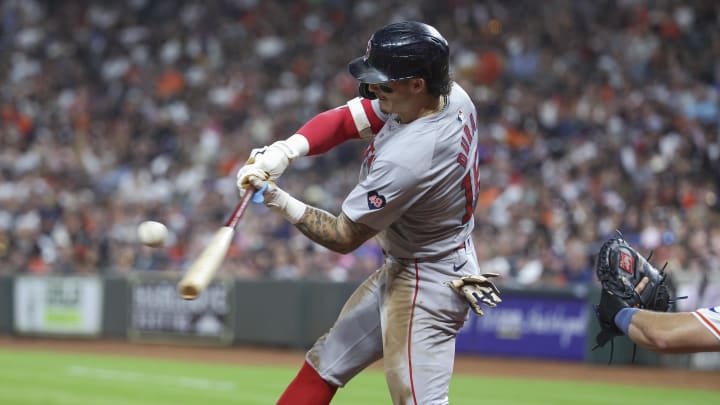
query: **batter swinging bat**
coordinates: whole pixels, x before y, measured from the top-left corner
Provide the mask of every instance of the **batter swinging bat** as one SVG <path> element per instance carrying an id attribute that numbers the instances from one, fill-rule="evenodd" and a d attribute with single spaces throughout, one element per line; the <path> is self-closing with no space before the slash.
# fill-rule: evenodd
<path id="1" fill-rule="evenodd" d="M 234 231 L 249 203 L 253 195 L 254 190 L 248 189 L 241 200 L 234 209 L 230 217 L 223 227 L 217 230 L 215 234 L 209 243 L 190 266 L 185 275 L 178 284 L 178 293 L 183 299 L 192 300 L 196 298 L 207 286 L 222 263 L 226 255 L 234 235 Z"/>

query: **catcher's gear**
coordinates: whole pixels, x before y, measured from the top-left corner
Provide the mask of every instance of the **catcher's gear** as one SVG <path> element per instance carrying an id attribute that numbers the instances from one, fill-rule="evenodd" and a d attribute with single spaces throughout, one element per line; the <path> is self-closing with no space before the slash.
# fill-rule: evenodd
<path id="1" fill-rule="evenodd" d="M 595 268 L 597 276 L 602 285 L 601 301 L 595 310 L 602 330 L 596 337 L 597 347 L 602 347 L 609 341 L 623 333 L 614 323 L 615 315 L 623 308 L 639 308 L 663 312 L 667 311 L 672 301 L 669 295 L 669 291 L 665 282 L 666 274 L 652 266 L 643 256 L 639 254 L 622 238 L 613 238 L 605 242 L 598 253 Z M 647 284 L 641 291 L 637 291 L 636 287 L 644 277 L 648 278 Z"/>
<path id="2" fill-rule="evenodd" d="M 601 347 L 616 337 L 623 335 L 623 331 L 617 327 L 614 321 L 615 317 L 620 310 L 631 307 L 626 300 L 603 289 L 601 293 L 600 303 L 595 308 L 596 315 L 600 324 L 601 329 L 596 338 L 596 347 Z"/>
<path id="3" fill-rule="evenodd" d="M 493 308 L 502 301 L 499 295 L 500 293 L 498 289 L 490 279 L 500 275 L 496 273 L 485 273 L 475 276 L 467 276 L 448 282 L 449 286 L 468 301 L 471 307 L 476 314 L 483 316 L 484 312 L 480 305 L 481 303 L 488 307 Z"/>
<path id="4" fill-rule="evenodd" d="M 253 149 L 245 165 L 239 169 L 236 176 L 239 195 L 242 196 L 250 183 L 249 178 L 251 176 L 268 181 L 275 181 L 286 169 L 291 162 L 300 156 L 307 154 L 309 147 L 307 140 L 304 136 L 296 134 L 285 140 L 275 142 L 271 145 Z"/>

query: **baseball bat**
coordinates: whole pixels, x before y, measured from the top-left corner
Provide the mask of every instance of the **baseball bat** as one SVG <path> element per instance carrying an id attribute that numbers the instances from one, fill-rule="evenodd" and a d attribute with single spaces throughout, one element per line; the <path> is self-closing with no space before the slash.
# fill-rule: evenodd
<path id="1" fill-rule="evenodd" d="M 226 255 L 233 238 L 235 230 L 253 195 L 254 189 L 249 188 L 242 198 L 235 207 L 230 217 L 224 225 L 218 229 L 209 243 L 189 267 L 188 270 L 177 286 L 178 292 L 181 297 L 186 300 L 194 300 L 207 286 L 221 265 Z"/>

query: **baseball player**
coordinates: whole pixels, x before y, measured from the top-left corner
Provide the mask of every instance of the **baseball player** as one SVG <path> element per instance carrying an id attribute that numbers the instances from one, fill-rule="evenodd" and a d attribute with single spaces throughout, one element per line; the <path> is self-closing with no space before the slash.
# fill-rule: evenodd
<path id="1" fill-rule="evenodd" d="M 310 239 L 337 252 L 350 252 L 372 237 L 376 237 L 386 256 L 384 265 L 360 285 L 345 304 L 333 327 L 308 350 L 305 363 L 279 400 L 278 405 L 329 404 L 336 391 L 367 366 L 383 357 L 386 378 L 393 404 L 446 404 L 454 359 L 455 339 L 467 316 L 469 306 L 482 316 L 481 304 L 491 308 L 500 302 L 499 292 L 490 279 L 497 274 L 480 274 L 471 236 L 474 224 L 473 214 L 478 195 L 477 112 L 466 92 L 449 78 L 449 44 L 434 27 L 418 22 L 399 22 L 380 28 L 370 37 L 365 55 L 349 62 L 349 71 L 360 83 L 360 96 L 343 106 L 317 115 L 287 139 L 253 151 L 247 164 L 237 174 L 238 189 L 242 194 L 249 185 L 260 191 L 265 204 L 279 212 Z M 362 138 L 368 141 L 359 181 L 342 203 L 342 212 L 336 216 L 295 199 L 273 183 L 297 156 L 320 154 L 349 139 Z"/>
<path id="2" fill-rule="evenodd" d="M 633 308 L 623 308 L 618 311 L 614 318 L 615 325 L 634 342 L 646 349 L 663 353 L 683 353 L 720 351 L 720 306 L 703 308 L 690 312 L 667 313 Z M 600 305 L 611 306 L 623 306 L 622 299 L 614 295 L 603 292 Z M 648 283 L 648 279 L 644 278 L 635 289 L 640 294 Z"/>

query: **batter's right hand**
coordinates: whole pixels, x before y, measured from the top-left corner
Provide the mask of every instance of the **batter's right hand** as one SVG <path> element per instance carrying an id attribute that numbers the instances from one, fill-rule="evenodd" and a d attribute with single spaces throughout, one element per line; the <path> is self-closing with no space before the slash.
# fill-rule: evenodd
<path id="1" fill-rule="evenodd" d="M 298 223 L 304 214 L 307 206 L 303 203 L 297 200 L 281 189 L 273 182 L 264 180 L 255 176 L 249 176 L 250 183 L 255 190 L 257 190 L 253 196 L 253 201 L 258 203 L 262 202 L 268 207 L 277 211 L 292 223 L 294 224 Z"/>

